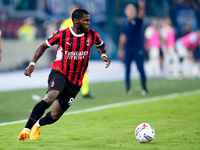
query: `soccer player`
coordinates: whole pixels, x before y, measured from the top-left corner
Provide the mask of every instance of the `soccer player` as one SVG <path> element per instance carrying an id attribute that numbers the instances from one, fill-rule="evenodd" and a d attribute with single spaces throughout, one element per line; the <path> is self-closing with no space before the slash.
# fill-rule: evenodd
<path id="1" fill-rule="evenodd" d="M 173 27 L 172 26 L 172 22 L 170 18 L 169 17 L 165 17 L 163 23 L 161 27 L 160 34 L 161 39 L 162 43 L 162 48 L 164 55 L 163 54 L 164 58 L 164 76 L 168 78 L 178 78 L 179 74 L 178 71 L 178 66 L 179 62 L 178 60 L 178 56 L 175 50 L 175 31 Z"/>
<path id="2" fill-rule="evenodd" d="M 81 96 L 82 94 L 83 98 L 94 98 L 94 94 L 90 93 L 89 89 L 88 74 L 87 72 L 86 72 L 83 79 L 83 83 L 80 92 L 81 90 Z M 75 6 L 77 5 L 73 6 L 70 12 L 70 17 L 65 20 L 61 23 L 60 29 L 65 29 L 69 27 L 73 26 L 73 24 L 71 16 L 73 11 L 80 8 L 78 7 L 80 6 Z"/>
<path id="3" fill-rule="evenodd" d="M 31 140 L 37 140 L 40 132 L 41 126 L 47 125 L 56 122 L 71 105 L 73 102 L 81 87 L 83 77 L 87 69 L 92 45 L 94 44 L 96 47 L 98 52 L 101 56 L 102 62 L 107 62 L 105 68 L 108 68 L 111 62 L 111 60 L 106 56 L 106 52 L 105 45 L 99 35 L 96 31 L 90 29 L 90 15 L 86 10 L 82 9 L 76 9 L 72 14 L 73 26 L 69 28 L 62 30 L 57 31 L 44 42 L 41 44 L 35 53 L 28 67 L 25 69 L 24 74 L 31 77 L 36 62 L 43 54 L 47 48 L 56 44 L 58 46 L 56 54 L 56 59 L 52 65 L 52 69 L 50 74 L 49 74 L 47 94 L 45 96 L 43 100 L 36 104 L 27 122 L 25 128 L 21 132 L 18 137 L 21 142 L 30 137 Z M 55 101 L 53 109 L 46 114 L 46 116 L 42 117 L 45 111 Z"/>
<path id="4" fill-rule="evenodd" d="M 138 1 L 139 8 L 139 12 L 137 17 L 137 11 L 135 6 L 131 4 L 128 4 L 125 9 L 125 14 L 128 20 L 125 22 L 122 33 L 119 38 L 119 45 L 118 56 L 120 59 L 124 59 L 125 63 L 125 76 L 126 90 L 126 94 L 131 94 L 130 85 L 130 75 L 131 63 L 134 58 L 135 61 L 140 74 L 141 80 L 142 89 L 141 94 L 145 96 L 148 92 L 146 86 L 146 77 L 144 69 L 144 60 L 143 56 L 142 43 L 141 44 L 142 38 L 141 36 L 142 32 L 142 21 L 145 15 L 145 5 L 142 1 Z"/>
<path id="5" fill-rule="evenodd" d="M 160 42 L 158 21 L 157 19 L 153 19 L 151 22 L 151 24 L 146 28 L 145 33 L 145 37 L 146 41 L 145 46 L 149 56 L 149 66 L 152 72 L 155 77 L 160 77 L 161 73 L 160 68 L 160 55 L 159 57 L 160 49 Z"/>

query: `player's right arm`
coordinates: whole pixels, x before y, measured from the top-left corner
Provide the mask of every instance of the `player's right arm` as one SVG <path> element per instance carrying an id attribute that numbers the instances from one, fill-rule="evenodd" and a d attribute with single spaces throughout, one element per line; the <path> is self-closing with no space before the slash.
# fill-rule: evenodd
<path id="1" fill-rule="evenodd" d="M 61 35 L 59 30 L 55 32 L 49 37 L 48 37 L 46 41 L 42 43 L 36 51 L 32 59 L 32 61 L 26 69 L 25 68 L 24 74 L 27 76 L 31 77 L 31 73 L 35 70 L 34 69 L 35 64 L 37 61 L 43 54 L 47 48 L 54 45 L 55 44 L 59 44 L 60 40 L 60 37 Z"/>
<path id="2" fill-rule="evenodd" d="M 118 52 L 118 55 L 119 59 L 124 59 L 124 48 L 126 41 L 126 35 L 123 33 L 122 33 L 119 38 Z"/>
<path id="3" fill-rule="evenodd" d="M 24 74 L 27 76 L 31 77 L 31 74 L 34 70 L 35 63 L 36 63 L 38 59 L 42 56 L 46 49 L 49 47 L 46 42 L 43 42 L 36 51 L 33 57 L 31 62 L 27 68 L 25 69 Z"/>
<path id="4" fill-rule="evenodd" d="M 138 14 L 138 18 L 143 19 L 145 16 L 146 10 L 146 6 L 144 2 L 140 0 L 138 2 L 139 10 Z"/>

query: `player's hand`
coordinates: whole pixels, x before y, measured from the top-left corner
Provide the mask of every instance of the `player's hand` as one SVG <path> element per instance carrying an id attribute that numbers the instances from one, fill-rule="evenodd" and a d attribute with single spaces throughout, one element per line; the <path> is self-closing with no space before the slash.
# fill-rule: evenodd
<path id="1" fill-rule="evenodd" d="M 141 9 L 145 9 L 146 6 L 144 2 L 140 0 L 138 0 L 138 4 Z"/>
<path id="2" fill-rule="evenodd" d="M 108 57 L 104 56 L 103 55 L 102 60 L 103 62 L 107 62 L 106 65 L 105 69 L 106 67 L 107 69 L 110 65 L 111 61 Z"/>
<path id="3" fill-rule="evenodd" d="M 34 71 L 34 65 L 30 65 L 24 70 L 24 74 L 27 76 L 31 77 L 31 73 Z"/>

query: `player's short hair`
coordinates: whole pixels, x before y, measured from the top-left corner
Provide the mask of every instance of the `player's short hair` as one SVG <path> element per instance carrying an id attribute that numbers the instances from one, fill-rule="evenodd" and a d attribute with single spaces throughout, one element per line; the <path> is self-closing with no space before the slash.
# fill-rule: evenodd
<path id="1" fill-rule="evenodd" d="M 132 8 L 136 9 L 135 5 L 131 4 L 127 4 L 125 7 L 125 11 L 127 8 Z"/>
<path id="2" fill-rule="evenodd" d="M 73 11 L 72 16 L 72 20 L 73 22 L 75 18 L 76 19 L 80 20 L 83 16 L 84 15 L 89 15 L 89 14 L 86 10 L 82 9 L 75 9 L 77 10 Z"/>

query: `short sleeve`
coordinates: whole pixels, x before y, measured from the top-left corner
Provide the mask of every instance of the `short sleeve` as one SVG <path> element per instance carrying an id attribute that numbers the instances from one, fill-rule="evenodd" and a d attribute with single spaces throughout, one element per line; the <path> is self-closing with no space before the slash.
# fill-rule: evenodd
<path id="1" fill-rule="evenodd" d="M 151 27 L 147 27 L 147 29 L 145 31 L 145 37 L 146 39 L 150 39 L 153 35 L 153 28 Z"/>
<path id="2" fill-rule="evenodd" d="M 98 47 L 100 46 L 104 44 L 102 43 L 104 43 L 99 34 L 95 31 L 94 30 L 95 36 L 94 44 L 97 48 Z"/>
<path id="3" fill-rule="evenodd" d="M 162 39 L 166 39 L 167 37 L 167 32 L 165 28 L 163 28 L 160 30 L 160 34 L 162 38 Z"/>
<path id="4" fill-rule="evenodd" d="M 191 44 L 195 43 L 196 42 L 198 37 L 197 38 L 197 33 L 196 35 L 193 31 L 193 33 L 191 33 L 190 39 L 189 39 Z"/>
<path id="5" fill-rule="evenodd" d="M 57 31 L 52 34 L 52 35 L 47 38 L 46 43 L 48 46 L 53 46 L 55 44 L 59 45 L 60 41 L 61 34 L 60 30 L 57 30 Z"/>

